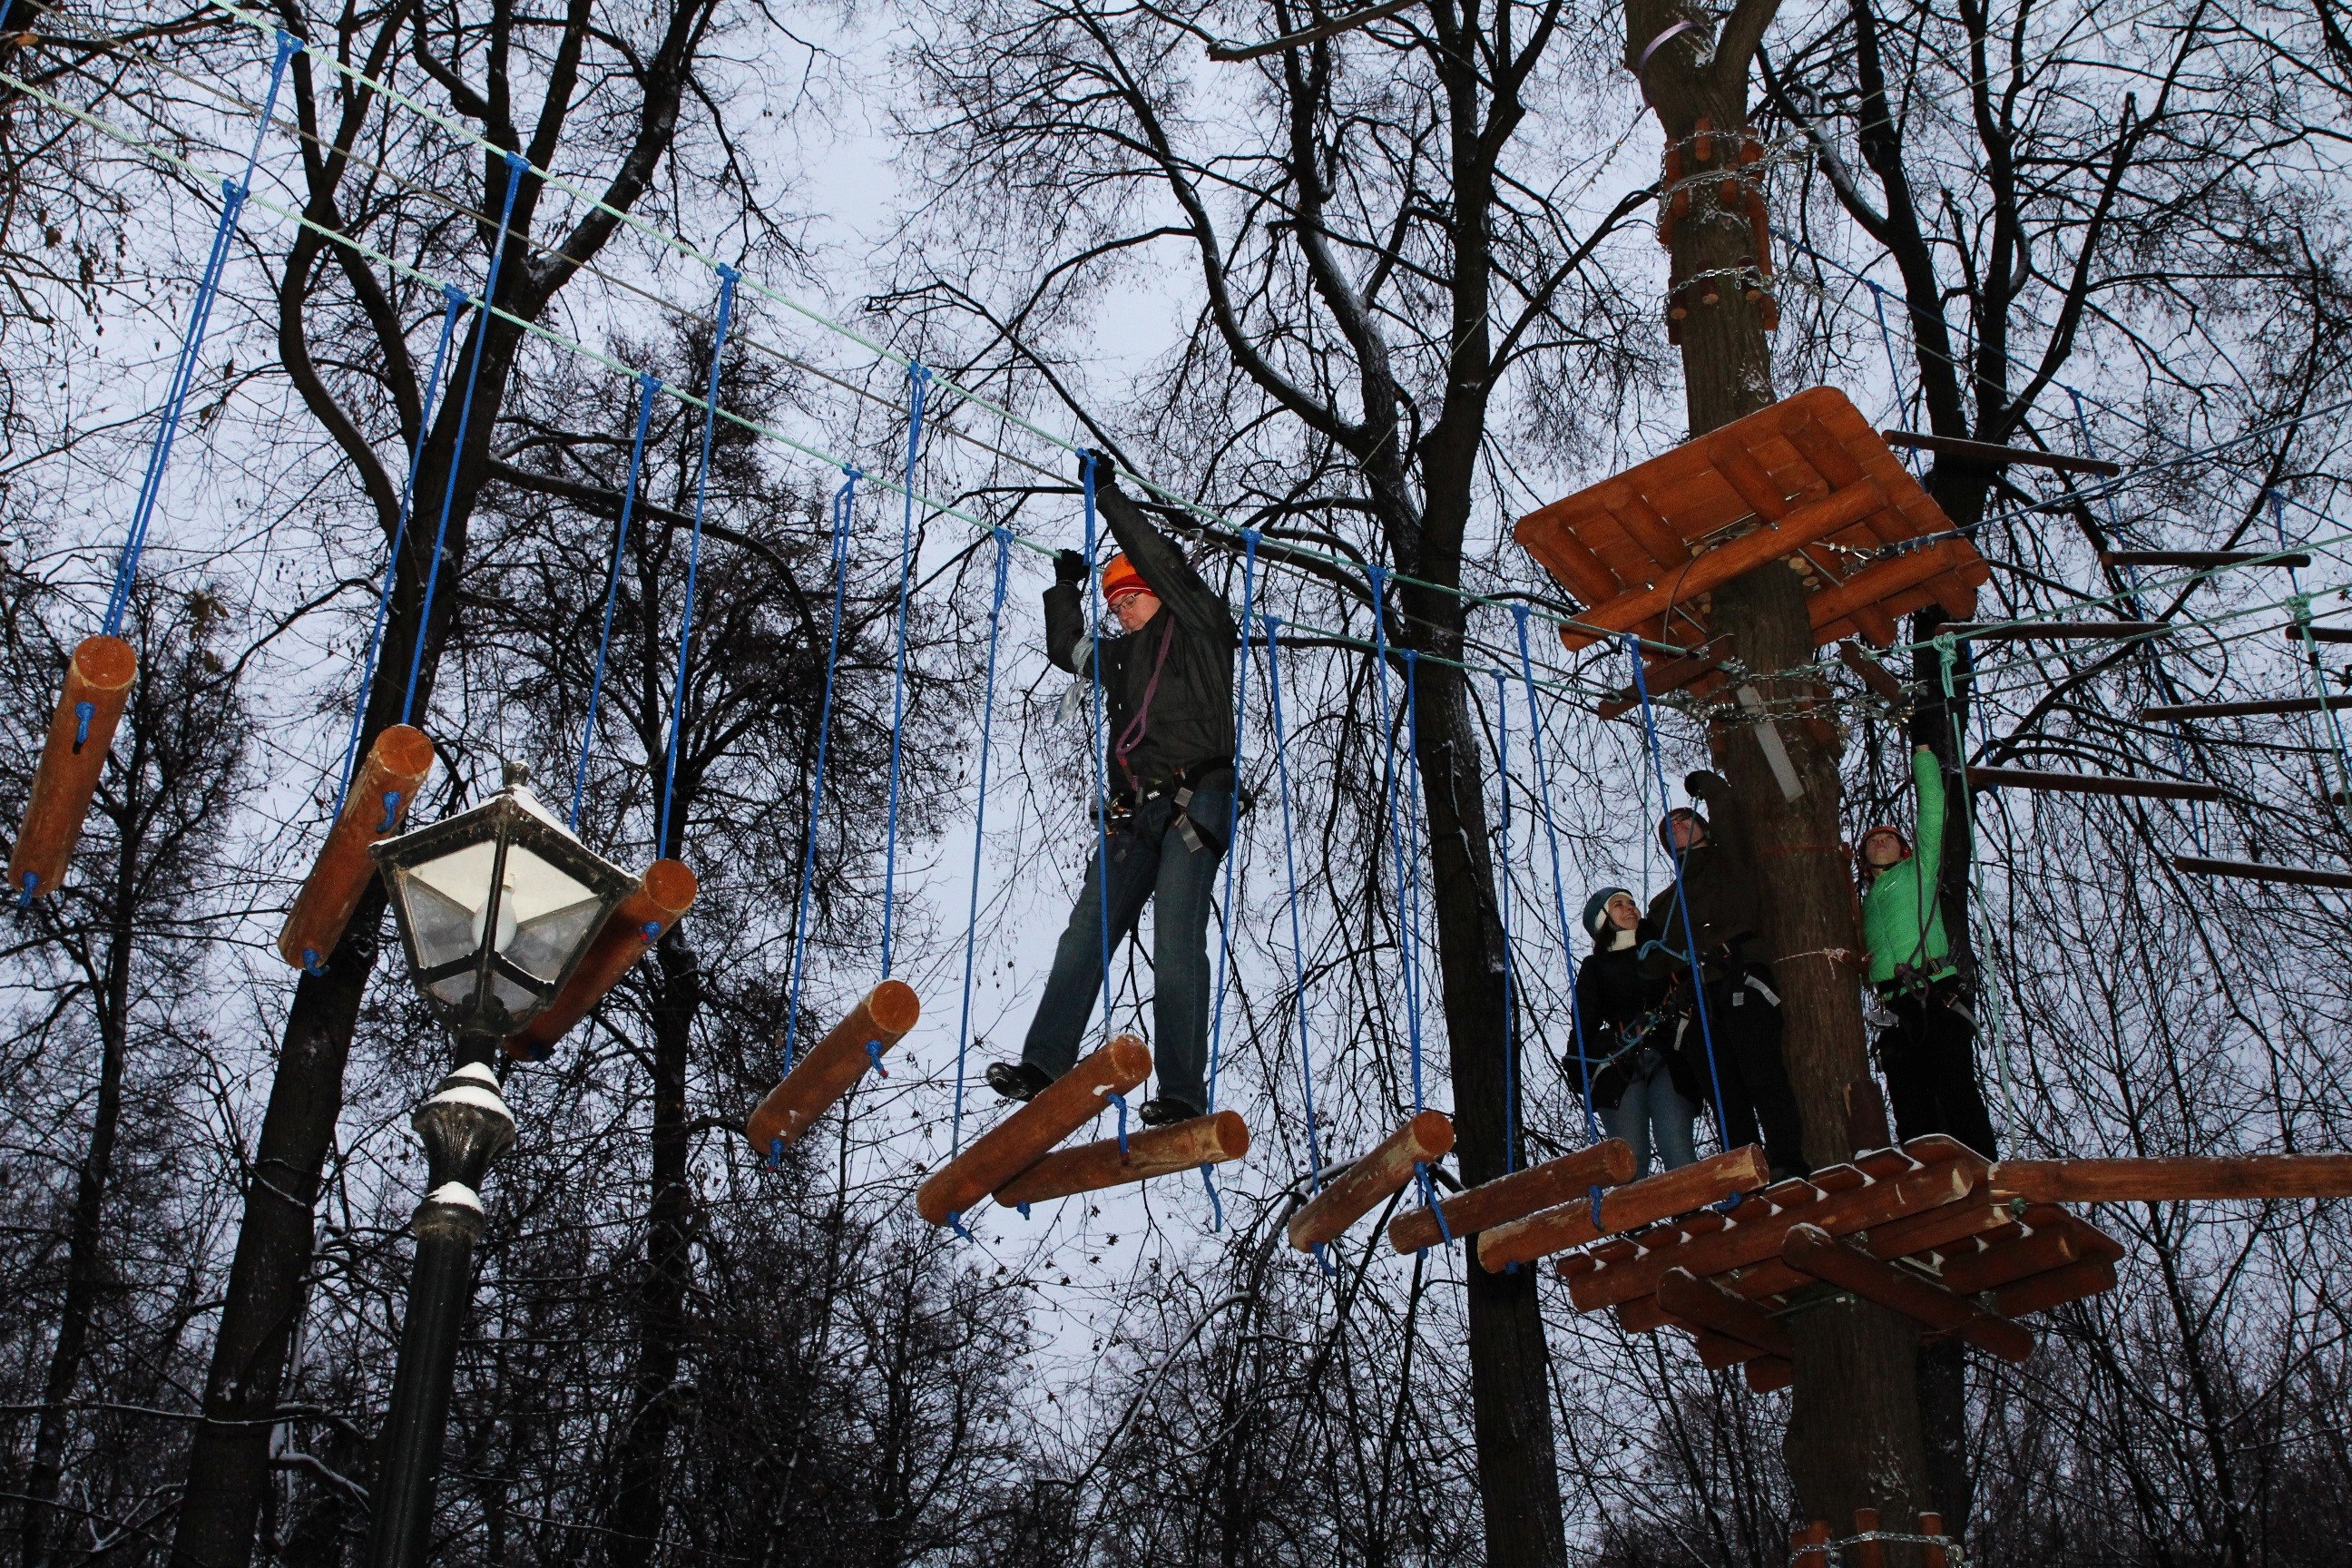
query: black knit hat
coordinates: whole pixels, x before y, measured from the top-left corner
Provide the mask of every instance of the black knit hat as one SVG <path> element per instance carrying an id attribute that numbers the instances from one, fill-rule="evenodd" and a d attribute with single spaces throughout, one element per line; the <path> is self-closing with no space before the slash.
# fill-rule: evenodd
<path id="1" fill-rule="evenodd" d="M 1676 818 L 1685 818 L 1695 821 L 1700 828 L 1703 839 L 1711 835 L 1711 826 L 1704 814 L 1691 806 L 1678 806 L 1670 810 L 1658 822 L 1657 832 L 1662 846 L 1671 854 L 1675 848 L 1670 835 L 1670 826 Z"/>

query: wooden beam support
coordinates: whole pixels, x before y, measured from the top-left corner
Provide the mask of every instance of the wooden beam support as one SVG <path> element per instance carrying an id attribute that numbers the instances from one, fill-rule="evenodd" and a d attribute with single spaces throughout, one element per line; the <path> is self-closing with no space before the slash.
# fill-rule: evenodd
<path id="1" fill-rule="evenodd" d="M 942 1225 L 973 1207 L 1031 1166 L 1104 1109 L 1109 1093 L 1128 1093 L 1150 1077 L 1152 1055 L 1137 1036 L 1121 1035 L 1079 1061 L 1072 1069 L 1015 1110 L 921 1184 L 917 1193 L 917 1211 L 930 1224 Z"/>
<path id="2" fill-rule="evenodd" d="M 1685 687 L 1737 656 L 1736 638 L 1727 634 L 1718 636 L 1684 658 L 1664 661 L 1644 668 L 1642 690 L 1629 685 L 1598 705 L 1597 714 L 1602 721 L 1612 720 L 1640 707 L 1643 689 L 1654 700 L 1664 693 Z"/>
<path id="3" fill-rule="evenodd" d="M 869 1042 L 887 1050 L 919 1020 L 920 1005 L 916 993 L 903 982 L 893 979 L 881 982 L 818 1043 L 803 1054 L 783 1080 L 766 1095 L 747 1121 L 745 1134 L 756 1151 L 766 1153 L 778 1144 L 790 1145 L 848 1092 L 872 1062 Z"/>
<path id="4" fill-rule="evenodd" d="M 1793 1349 L 1786 1329 L 1755 1303 L 1678 1268 L 1662 1275 L 1655 1299 L 1664 1311 L 1749 1347 L 1748 1353 L 1793 1357 Z"/>
<path id="5" fill-rule="evenodd" d="M 2141 722 L 2181 721 L 2221 718 L 2284 715 L 2352 709 L 2352 695 L 2337 696 L 2159 705 L 2141 709 L 2137 716 Z"/>
<path id="6" fill-rule="evenodd" d="M 1875 658 L 1866 653 L 1855 642 L 1846 641 L 1838 644 L 1838 656 L 1841 663 L 1858 677 L 1870 689 L 1897 707 L 1907 707 L 1912 700 L 1907 688 Z"/>
<path id="7" fill-rule="evenodd" d="M 2048 1203 L 2086 1203 L 2181 1200 L 2308 1199 L 2352 1197 L 2352 1153 L 2321 1153 L 2192 1157 L 2002 1161 L 1992 1165 L 1989 1180 L 1997 1194 Z"/>
<path id="8" fill-rule="evenodd" d="M 2261 863 L 2230 861 L 2177 855 L 2170 859 L 2174 868 L 2181 872 L 2223 878 L 2333 889 L 2352 889 L 2352 873 L 2289 867 Z"/>
<path id="9" fill-rule="evenodd" d="M 2352 627 L 2310 626 L 2306 627 L 2290 624 L 2281 629 L 2289 639 L 2301 644 L 2307 631 L 2311 642 L 2336 644 L 2352 643 Z"/>
<path id="10" fill-rule="evenodd" d="M 996 1203 L 1010 1207 L 1092 1192 L 1242 1158 L 1250 1147 L 1249 1131 L 1239 1113 L 1229 1110 L 1130 1134 L 1123 1152 L 1116 1136 L 1050 1153 L 996 1191 Z"/>
<path id="11" fill-rule="evenodd" d="M 1763 1149 L 1748 1145 L 1618 1187 L 1602 1196 L 1597 1226 L 1589 1202 L 1571 1202 L 1482 1232 L 1478 1243 L 1479 1263 L 1489 1272 L 1499 1272 L 1513 1262 L 1526 1262 L 1675 1215 L 1697 1211 L 1734 1194 L 1763 1187 L 1769 1176 Z"/>
<path id="12" fill-rule="evenodd" d="M 2224 794 L 2218 785 L 2182 781 L 2141 779 L 2129 776 L 1994 767 L 1971 766 L 1966 771 L 1970 788 L 1978 790 L 2009 787 L 2076 794 L 2199 801 L 2220 801 Z"/>
<path id="13" fill-rule="evenodd" d="M 2108 460 L 2053 453 L 1924 433 L 1890 429 L 1880 432 L 1889 446 L 1929 451 L 1937 455 L 1995 467 L 2023 465 L 2106 478 L 2120 477 L 2123 467 Z"/>
<path id="14" fill-rule="evenodd" d="M 1915 1320 L 1936 1332 L 1955 1333 L 2006 1360 L 2021 1363 L 2031 1358 L 2034 1343 L 2032 1335 L 1956 1294 L 1846 1245 L 1818 1226 L 1800 1223 L 1790 1228 L 1783 1239 L 1780 1256 L 1792 1268 Z"/>
<path id="15" fill-rule="evenodd" d="M 2032 1277 L 1994 1292 L 1994 1310 L 2003 1317 L 2013 1319 L 2111 1289 L 2117 1284 L 2115 1264 L 2103 1258 L 2085 1258 L 2070 1265 Z"/>
<path id="16" fill-rule="evenodd" d="M 1944 1289 L 1964 1297 L 1996 1289 L 2074 1262 L 2081 1256 L 2072 1230 L 2054 1226 L 2039 1229 L 2005 1247 L 1990 1248 L 1947 1260 L 1937 1273 Z"/>
<path id="17" fill-rule="evenodd" d="M 2235 551 L 2101 551 L 2099 558 L 2103 567 L 2179 567 L 2209 569 L 2253 564 L 2307 569 L 2313 563 L 2308 553 L 2288 552 Z"/>
<path id="18" fill-rule="evenodd" d="M 1794 1383 L 1793 1361 L 1784 1358 L 1767 1356 L 1747 1362 L 1742 1368 L 1745 1379 L 1751 1392 L 1764 1394 L 1788 1388 Z"/>
<path id="19" fill-rule="evenodd" d="M 1561 1204 L 1588 1199 L 1591 1187 L 1617 1187 L 1633 1175 L 1633 1157 L 1629 1144 L 1612 1137 L 1570 1153 L 1472 1187 L 1440 1203 L 1447 1234 L 1456 1240 Z M 1425 1205 L 1401 1213 L 1392 1219 L 1388 1233 L 1394 1250 L 1402 1255 L 1443 1242 L 1436 1214 Z"/>
<path id="20" fill-rule="evenodd" d="M 1454 1131 L 1451 1121 L 1442 1112 L 1426 1109 L 1332 1180 L 1291 1216 L 1286 1230 L 1290 1246 L 1303 1252 L 1330 1241 L 1413 1178 L 1415 1165 L 1441 1159 L 1453 1147 Z"/>

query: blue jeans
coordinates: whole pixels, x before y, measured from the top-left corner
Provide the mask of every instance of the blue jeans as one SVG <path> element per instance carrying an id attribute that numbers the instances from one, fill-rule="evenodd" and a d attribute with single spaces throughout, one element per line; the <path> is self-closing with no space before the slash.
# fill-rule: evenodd
<path id="1" fill-rule="evenodd" d="M 1676 1091 L 1666 1059 L 1654 1050 L 1643 1050 L 1634 1059 L 1634 1071 L 1618 1104 L 1606 1112 L 1611 1133 L 1632 1146 L 1636 1179 L 1649 1173 L 1654 1142 L 1662 1170 L 1670 1171 L 1694 1163 L 1693 1123 L 1697 1109 Z"/>
<path id="2" fill-rule="evenodd" d="M 1187 845 L 1172 799 L 1165 795 L 1141 803 L 1129 818 L 1108 834 L 1111 948 L 1135 932 L 1146 903 L 1156 900 L 1153 1008 L 1158 1094 L 1205 1109 L 1206 1042 L 1212 982 L 1205 934 L 1232 803 L 1230 782 L 1218 782 L 1195 790 L 1188 810 L 1200 847 Z M 1102 987 L 1105 952 L 1099 848 L 1057 946 L 1046 985 L 1024 1042 L 1022 1060 L 1057 1079 L 1073 1068 Z"/>

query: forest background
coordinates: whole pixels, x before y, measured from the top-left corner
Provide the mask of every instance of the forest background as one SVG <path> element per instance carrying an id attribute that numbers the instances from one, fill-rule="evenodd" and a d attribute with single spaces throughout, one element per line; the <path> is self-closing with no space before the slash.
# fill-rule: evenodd
<path id="1" fill-rule="evenodd" d="M 408 700 L 439 745 L 421 820 L 480 799 L 516 757 L 569 801 L 607 583 L 618 584 L 609 672 L 586 768 L 584 835 L 636 865 L 656 852 L 702 422 L 666 392 L 652 401 L 635 527 L 608 579 L 641 371 L 690 394 L 709 373 L 718 280 L 706 260 L 741 268 L 719 402 L 669 843 L 703 878 L 695 913 L 546 1064 L 508 1088 L 522 1134 L 491 1180 L 440 1523 L 452 1561 L 1430 1563 L 1475 1559 L 1484 1531 L 1459 1247 L 1394 1257 L 1367 1228 L 1325 1268 L 1279 1241 L 1316 1158 L 1367 1145 L 1423 1096 L 1451 1105 L 1444 976 L 1404 915 L 1444 894 L 1397 736 L 1404 674 L 1376 668 L 1366 566 L 1458 530 L 1458 580 L 1477 599 L 1449 631 L 1405 596 L 1389 612 L 1413 646 L 1457 658 L 1474 803 L 1427 808 L 1462 826 L 1514 982 L 1515 1138 L 1528 1157 L 1586 1136 L 1578 1085 L 1559 1064 L 1571 955 L 1560 918 L 1599 885 L 1658 886 L 1661 789 L 1705 758 L 1689 713 L 1662 709 L 1655 762 L 1639 719 L 1600 721 L 1591 703 L 1626 682 L 1621 650 L 1567 656 L 1537 617 L 1531 713 L 1512 604 L 1558 605 L 1507 535 L 1533 506 L 1665 448 L 1685 434 L 1655 238 L 1660 141 L 1627 68 L 1623 15 L 1570 5 L 1411 9 L 1317 49 L 1213 64 L 1212 38 L 1261 37 L 1309 19 L 1297 9 L 908 0 L 856 9 L 424 1 L 263 16 L 325 57 L 297 55 L 239 227 L 125 634 L 143 673 L 69 887 L 10 917 L 0 946 L 0 1489 L 16 1561 L 343 1563 L 362 1536 L 422 1163 L 405 1125 L 446 1061 L 397 963 L 364 933 L 299 988 L 274 941 L 316 848 L 358 710 L 364 727 Z M 1985 1066 L 2005 1147 L 2021 1153 L 2352 1148 L 2341 900 L 2178 876 L 2178 851 L 2332 864 L 2352 858 L 2344 741 L 2326 714 L 2178 731 L 2133 718 L 2149 701 L 2308 690 L 2279 627 L 2352 599 L 2336 516 L 2352 321 L 2341 268 L 2352 58 L 2331 0 L 2313 9 L 2102 1 L 1785 7 L 1765 37 L 1754 123 L 1770 153 L 1781 392 L 1828 382 L 1885 424 L 2092 454 L 2125 463 L 2115 486 L 2016 470 L 1986 495 L 1987 615 L 2166 616 L 2161 643 L 2010 649 L 1975 666 L 1969 757 L 2220 784 L 2210 808 L 2008 795 L 1977 803 L 1972 952 L 1989 997 Z M 1247 592 L 1286 624 L 1278 668 L 1255 651 L 1244 739 L 1257 805 L 1241 824 L 1220 1098 L 1250 1119 L 1250 1159 L 1097 1201 L 991 1215 L 968 1242 L 912 1214 L 911 1186 L 990 1114 L 979 1067 L 1011 1053 L 1093 830 L 1085 731 L 1037 647 L 1044 550 L 1080 542 L 1075 463 L 1058 440 L 1106 450 L 1207 527 L 1192 542 L 1238 606 L 1237 529 L 1266 540 Z M 68 650 L 96 625 L 212 233 L 271 79 L 268 33 L 227 8 L 5 4 L 0 84 L 0 820 L 14 823 Z M 2106 1212 L 2130 1246 L 2122 1286 L 2064 1310 L 2031 1363 L 1969 1367 L 1962 1502 L 1979 1563 L 2334 1562 L 2352 1529 L 2339 1208 L 2282 1205 Z M 1777 1397 L 1539 1291 L 1563 1550 L 1578 1562 L 1765 1564 L 1792 1518 Z M 874 978 L 886 938 L 926 1017 L 891 1061 L 777 1170 L 740 1121 L 795 1037 L 824 1028 Z M 1847 827 L 1904 815 L 1907 728 L 1842 671 Z M 2129 577 L 2097 559 L 2137 548 L 2295 545 L 2315 563 L 2281 572 Z M 847 460 L 864 472 L 850 534 L 838 684 L 824 710 L 833 499 Z M 435 401 L 444 283 L 478 292 L 495 249 L 507 313 L 463 319 Z M 906 479 L 906 361 L 934 371 L 914 506 Z M 378 673 L 360 693 L 394 532 L 404 540 Z M 1149 1025 L 1139 957 L 1118 965 L 1116 1016 Z M 903 698 L 903 810 L 887 834 L 892 713 Z"/>

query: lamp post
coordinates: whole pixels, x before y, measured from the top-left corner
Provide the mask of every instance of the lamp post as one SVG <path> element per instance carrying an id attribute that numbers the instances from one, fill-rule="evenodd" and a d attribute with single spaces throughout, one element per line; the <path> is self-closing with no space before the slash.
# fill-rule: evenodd
<path id="1" fill-rule="evenodd" d="M 499 1094 L 503 1041 L 553 1000 L 634 879 L 580 843 L 528 790 L 528 769 L 509 763 L 500 793 L 478 806 L 373 847 L 394 910 L 408 965 L 430 1008 L 456 1037 L 456 1066 L 411 1117 L 429 1160 L 429 1187 L 413 1219 L 415 1254 L 392 1398 L 380 1443 L 369 1555 L 373 1568 L 409 1568 L 425 1561 L 437 1463 L 446 1430 L 457 1339 L 471 1291 L 470 1254 L 485 1223 L 478 1188 L 488 1167 L 514 1139 L 515 1123 Z"/>

